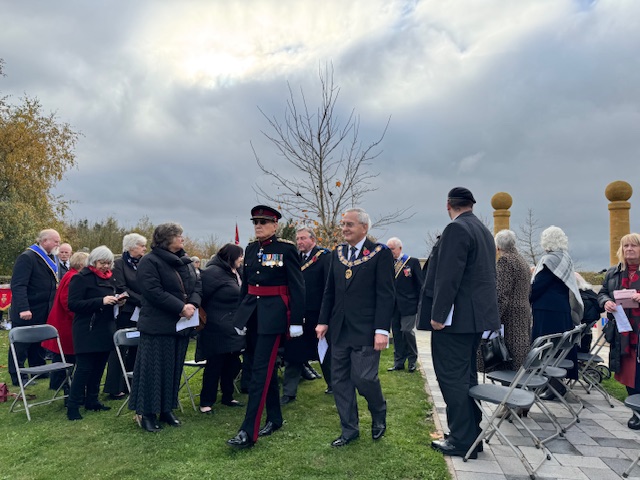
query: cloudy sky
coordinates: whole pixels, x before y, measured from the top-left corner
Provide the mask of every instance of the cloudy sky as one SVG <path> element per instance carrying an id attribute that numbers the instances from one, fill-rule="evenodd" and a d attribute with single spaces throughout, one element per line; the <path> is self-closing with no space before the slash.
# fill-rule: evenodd
<path id="1" fill-rule="evenodd" d="M 250 235 L 249 209 L 258 202 L 253 186 L 270 187 L 255 164 L 250 141 L 269 167 L 289 171 L 260 131 L 269 129 L 258 108 L 270 115 L 282 116 L 287 98 L 287 83 L 304 90 L 310 104 L 317 105 L 319 97 L 318 66 L 332 61 L 340 89 L 339 114 L 355 109 L 361 120 L 360 135 L 364 142 L 375 140 L 391 116 L 390 125 L 372 170 L 381 173 L 363 205 L 374 217 L 407 206 L 415 215 L 410 221 L 372 232 L 382 240 L 397 234 L 410 255 L 425 256 L 427 234 L 441 229 L 449 222 L 444 206 L 447 190 L 460 184 L 471 189 L 478 200 L 476 210 L 482 218 L 492 219 L 491 196 L 505 190 L 513 196 L 511 226 L 516 231 L 530 208 L 541 226 L 558 225 L 568 233 L 572 256 L 582 268 L 602 269 L 608 265 L 608 209 L 604 191 L 609 181 L 627 180 L 635 190 L 630 229 L 640 231 L 640 5 L 637 0 L 321 0 L 233 0 L 39 1 L 19 2 L 1 0 L 0 57 L 4 59 L 6 77 L 0 79 L 1 94 L 38 96 L 45 108 L 83 133 L 76 151 L 78 164 L 59 185 L 58 192 L 74 202 L 68 218 L 98 220 L 113 214 L 126 226 L 146 215 L 154 222 L 180 221 L 190 237 L 232 240 L 237 220 L 243 244 Z"/>

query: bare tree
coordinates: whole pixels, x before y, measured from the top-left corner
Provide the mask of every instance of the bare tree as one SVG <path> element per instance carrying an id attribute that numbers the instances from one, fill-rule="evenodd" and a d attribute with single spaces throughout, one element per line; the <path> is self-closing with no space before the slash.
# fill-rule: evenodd
<path id="1" fill-rule="evenodd" d="M 519 230 L 517 234 L 517 238 L 519 245 L 519 249 L 524 258 L 531 264 L 536 265 L 543 252 L 539 242 L 539 231 L 542 229 L 534 215 L 533 209 L 529 208 L 525 222 L 519 226 Z"/>
<path id="2" fill-rule="evenodd" d="M 340 233 L 339 224 L 341 213 L 346 209 L 361 203 L 366 193 L 376 190 L 371 181 L 379 175 L 371 169 L 372 162 L 382 153 L 379 147 L 386 133 L 390 118 L 387 122 L 381 135 L 369 144 L 363 144 L 359 137 L 360 119 L 353 108 L 345 121 L 341 122 L 337 110 L 340 88 L 335 85 L 332 66 L 326 65 L 319 73 L 321 92 L 320 106 L 315 109 L 310 108 L 302 88 L 297 98 L 288 83 L 289 94 L 283 120 L 268 115 L 258 108 L 269 124 L 271 132 L 261 132 L 275 146 L 279 153 L 293 168 L 286 171 L 269 168 L 261 159 L 252 145 L 257 164 L 263 173 L 271 178 L 278 193 L 274 194 L 258 186 L 254 188 L 258 196 L 277 204 L 287 216 L 308 225 L 313 225 L 319 238 L 327 245 L 336 244 Z M 373 224 L 377 227 L 405 220 L 411 217 L 406 215 L 409 207 L 378 217 Z"/>

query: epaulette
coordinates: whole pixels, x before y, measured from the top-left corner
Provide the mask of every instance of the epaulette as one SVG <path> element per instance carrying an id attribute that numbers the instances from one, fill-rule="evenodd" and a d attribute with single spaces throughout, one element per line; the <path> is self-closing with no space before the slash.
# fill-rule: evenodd
<path id="1" fill-rule="evenodd" d="M 283 243 L 287 243 L 292 245 L 295 246 L 297 245 L 292 241 L 285 239 L 281 238 L 277 238 L 276 241 Z"/>

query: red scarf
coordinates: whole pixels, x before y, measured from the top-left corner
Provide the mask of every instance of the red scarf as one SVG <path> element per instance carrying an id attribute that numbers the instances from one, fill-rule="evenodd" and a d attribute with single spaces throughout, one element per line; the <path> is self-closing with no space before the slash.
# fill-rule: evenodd
<path id="1" fill-rule="evenodd" d="M 112 276 L 112 271 L 110 270 L 106 271 L 108 272 L 103 272 L 90 265 L 88 267 L 94 274 L 100 278 L 105 279 L 110 279 Z"/>

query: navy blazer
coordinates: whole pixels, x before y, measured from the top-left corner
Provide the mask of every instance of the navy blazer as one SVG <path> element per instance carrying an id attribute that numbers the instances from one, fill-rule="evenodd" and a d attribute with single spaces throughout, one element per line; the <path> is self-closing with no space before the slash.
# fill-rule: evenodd
<path id="1" fill-rule="evenodd" d="M 329 332 L 332 343 L 353 346 L 373 346 L 375 330 L 380 329 L 389 331 L 395 300 L 395 294 L 393 274 L 393 255 L 386 245 L 374 243 L 366 239 L 358 257 L 362 259 L 364 249 L 373 252 L 378 246 L 380 250 L 367 261 L 351 267 L 352 275 L 348 280 L 345 275 L 348 268 L 339 260 L 338 249 L 343 249 L 343 255 L 348 259 L 347 244 L 339 245 L 331 256 L 330 272 L 325 289 L 322 306 L 318 323 L 329 326 Z"/>
<path id="2" fill-rule="evenodd" d="M 431 319 L 440 323 L 444 323 L 453 305 L 454 308 L 452 324 L 444 329 L 447 333 L 478 333 L 488 330 L 497 330 L 500 326 L 497 299 L 496 276 L 496 251 L 493 237 L 489 231 L 470 210 L 461 214 L 448 224 L 434 248 L 429 259 L 422 299 L 420 325 L 424 326 L 429 310 Z"/>
<path id="3" fill-rule="evenodd" d="M 304 279 L 306 295 L 306 299 L 305 312 L 319 312 L 321 308 L 322 300 L 327 278 L 329 273 L 331 255 L 331 251 L 326 249 L 315 246 L 310 252 L 308 259 L 302 266 L 308 265 L 302 271 Z"/>
<path id="4" fill-rule="evenodd" d="M 45 324 L 50 310 L 53 304 L 58 282 L 57 276 L 39 255 L 31 250 L 26 250 L 16 259 L 11 279 L 12 302 L 10 312 L 12 326 L 23 326 Z M 32 320 L 21 320 L 18 313 L 28 310 L 32 312 Z"/>
<path id="5" fill-rule="evenodd" d="M 396 299 L 396 307 L 399 311 L 401 316 L 408 316 L 415 315 L 417 312 L 420 294 L 424 280 L 424 274 L 421 268 L 419 260 L 413 257 L 409 257 L 402 269 L 396 276 L 394 268 Z"/>

